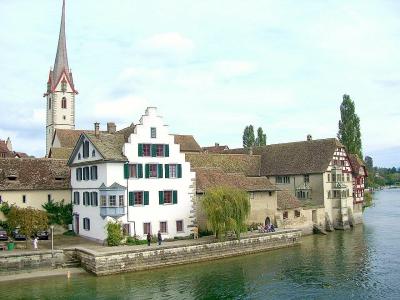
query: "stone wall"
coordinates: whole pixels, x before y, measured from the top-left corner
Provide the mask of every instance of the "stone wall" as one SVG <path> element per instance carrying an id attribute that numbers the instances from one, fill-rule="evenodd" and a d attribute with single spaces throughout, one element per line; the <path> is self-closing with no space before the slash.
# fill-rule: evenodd
<path id="1" fill-rule="evenodd" d="M 0 253 L 0 274 L 8 274 L 22 272 L 29 272 L 30 270 L 43 269 L 51 269 L 59 267 L 63 264 L 64 260 L 64 255 L 62 250 L 54 250 L 53 255 L 51 251 L 41 251 L 13 252 L 7 253 L 9 252 Z"/>
<path id="2" fill-rule="evenodd" d="M 148 250 L 119 250 L 102 253 L 80 248 L 76 248 L 76 256 L 80 260 L 81 266 L 88 271 L 97 275 L 105 275 L 131 271 L 136 271 L 156 268 L 173 265 L 178 265 L 223 258 L 253 253 L 279 248 L 293 246 L 300 243 L 301 234 L 301 230 L 285 230 L 287 231 L 264 234 L 258 234 L 251 237 L 221 242 L 192 244 L 184 246 L 174 246 Z"/>

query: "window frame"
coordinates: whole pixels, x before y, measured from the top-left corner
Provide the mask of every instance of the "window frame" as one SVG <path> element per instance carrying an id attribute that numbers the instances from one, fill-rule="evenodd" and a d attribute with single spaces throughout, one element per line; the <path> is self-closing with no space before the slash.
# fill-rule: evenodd
<path id="1" fill-rule="evenodd" d="M 168 232 L 168 222 L 166 221 L 160 221 L 159 224 L 159 229 L 162 234 L 167 234 Z M 162 224 L 165 225 L 165 230 L 162 225 Z"/>
<path id="2" fill-rule="evenodd" d="M 109 203 L 109 207 L 117 207 L 117 200 L 116 195 L 109 195 L 108 199 Z M 112 200 L 114 202 L 114 206 L 112 203 Z"/>
<path id="3" fill-rule="evenodd" d="M 143 234 L 146 235 L 149 233 L 152 235 L 152 229 L 151 222 L 143 222 Z"/>
<path id="4" fill-rule="evenodd" d="M 157 138 L 157 128 L 155 127 L 151 127 L 150 130 L 151 131 L 150 134 L 151 138 Z"/>
<path id="5" fill-rule="evenodd" d="M 176 232 L 179 233 L 185 232 L 184 231 L 184 222 L 181 218 L 181 220 L 176 220 Z M 179 221 L 181 224 L 181 230 L 178 230 L 179 226 L 178 225 Z"/>

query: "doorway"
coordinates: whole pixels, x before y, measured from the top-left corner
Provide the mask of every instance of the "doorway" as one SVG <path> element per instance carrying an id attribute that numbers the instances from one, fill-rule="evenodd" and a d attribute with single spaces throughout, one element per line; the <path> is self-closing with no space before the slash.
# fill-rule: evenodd
<path id="1" fill-rule="evenodd" d="M 269 226 L 271 224 L 270 219 L 269 217 L 266 217 L 265 222 L 265 226 Z"/>
<path id="2" fill-rule="evenodd" d="M 79 235 L 79 215 L 76 215 L 74 216 L 75 220 L 74 229 L 75 233 Z"/>

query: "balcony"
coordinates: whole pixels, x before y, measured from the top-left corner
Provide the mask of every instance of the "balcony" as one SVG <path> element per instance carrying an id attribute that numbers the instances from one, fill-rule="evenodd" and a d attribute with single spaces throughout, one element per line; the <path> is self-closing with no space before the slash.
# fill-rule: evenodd
<path id="1" fill-rule="evenodd" d="M 103 217 L 108 217 L 106 216 L 113 217 L 120 217 L 124 215 L 125 215 L 125 207 L 100 207 L 100 215 Z"/>

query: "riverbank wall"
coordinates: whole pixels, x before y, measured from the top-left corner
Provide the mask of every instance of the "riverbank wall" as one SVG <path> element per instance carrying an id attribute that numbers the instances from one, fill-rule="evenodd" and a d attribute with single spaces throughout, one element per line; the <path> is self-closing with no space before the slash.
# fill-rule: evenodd
<path id="1" fill-rule="evenodd" d="M 74 256 L 80 261 L 80 265 L 86 270 L 93 274 L 100 276 L 119 273 L 145 270 L 175 265 L 179 265 L 224 258 L 254 253 L 280 248 L 294 246 L 300 244 L 301 234 L 301 230 L 292 229 L 279 232 L 265 234 L 261 234 L 239 240 L 232 240 L 220 242 L 204 243 L 184 245 L 178 247 L 170 246 L 166 246 L 162 248 L 133 250 L 120 250 L 104 252 L 97 252 L 92 250 L 81 248 L 76 248 Z"/>
<path id="2" fill-rule="evenodd" d="M 56 268 L 61 267 L 64 262 L 64 252 L 61 250 L 56 250 L 52 251 L 37 251 L 15 252 L 5 252 L 0 254 L 0 275 L 15 274 L 37 270 L 52 269 Z"/>

